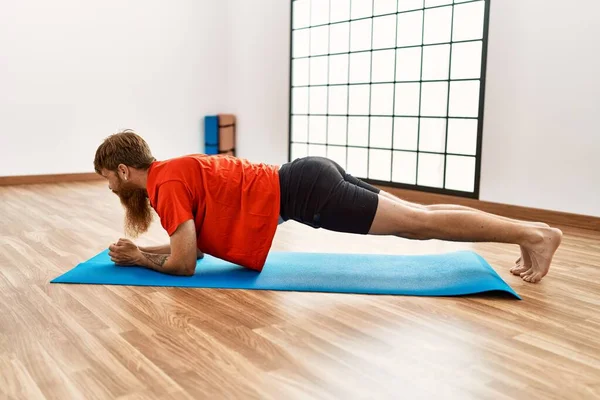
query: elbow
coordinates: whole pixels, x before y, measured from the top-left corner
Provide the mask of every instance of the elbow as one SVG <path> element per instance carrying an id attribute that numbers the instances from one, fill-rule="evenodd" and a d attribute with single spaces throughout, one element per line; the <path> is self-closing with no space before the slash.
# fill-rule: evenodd
<path id="1" fill-rule="evenodd" d="M 195 274 L 196 264 L 197 263 L 191 263 L 187 264 L 183 264 L 179 270 L 179 275 L 184 276 L 192 276 Z"/>
<path id="2" fill-rule="evenodd" d="M 176 263 L 178 264 L 173 263 L 167 268 L 165 268 L 163 272 L 171 275 L 182 276 L 193 276 L 195 272 L 196 267 L 196 263 Z"/>

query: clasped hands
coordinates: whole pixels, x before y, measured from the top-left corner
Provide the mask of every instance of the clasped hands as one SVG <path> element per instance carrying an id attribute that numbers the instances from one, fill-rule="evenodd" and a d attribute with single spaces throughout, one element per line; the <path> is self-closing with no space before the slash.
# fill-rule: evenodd
<path id="1" fill-rule="evenodd" d="M 143 256 L 141 250 L 131 241 L 127 239 L 120 238 L 117 242 L 110 245 L 108 254 L 110 257 L 111 261 L 118 265 L 127 266 L 140 265 L 140 261 Z"/>

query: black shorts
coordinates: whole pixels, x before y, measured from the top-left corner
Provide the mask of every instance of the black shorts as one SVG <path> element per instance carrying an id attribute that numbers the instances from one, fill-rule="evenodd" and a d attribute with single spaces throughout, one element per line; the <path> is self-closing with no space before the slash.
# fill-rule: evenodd
<path id="1" fill-rule="evenodd" d="M 282 165 L 279 172 L 281 191 L 281 218 L 285 221 L 291 219 L 315 228 L 322 228 L 334 231 L 349 233 L 364 234 L 368 233 L 374 219 L 378 204 L 378 194 L 380 190 L 346 173 L 342 167 L 328 158 L 311 156 L 297 159 L 292 162 Z"/>

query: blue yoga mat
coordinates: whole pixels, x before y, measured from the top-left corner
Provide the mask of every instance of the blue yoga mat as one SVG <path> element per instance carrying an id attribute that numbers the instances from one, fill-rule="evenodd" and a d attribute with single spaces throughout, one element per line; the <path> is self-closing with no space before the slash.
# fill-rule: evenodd
<path id="1" fill-rule="evenodd" d="M 272 290 L 371 294 L 432 296 L 459 296 L 494 291 L 507 292 L 520 300 L 520 297 L 491 267 L 483 258 L 474 252 L 466 251 L 435 255 L 401 255 L 353 254 L 270 252 L 264 270 L 259 273 L 207 255 L 198 261 L 195 275 L 188 277 L 171 276 L 140 267 L 120 267 L 111 262 L 106 250 L 51 281 L 55 283 L 185 287 L 203 288 Z"/>

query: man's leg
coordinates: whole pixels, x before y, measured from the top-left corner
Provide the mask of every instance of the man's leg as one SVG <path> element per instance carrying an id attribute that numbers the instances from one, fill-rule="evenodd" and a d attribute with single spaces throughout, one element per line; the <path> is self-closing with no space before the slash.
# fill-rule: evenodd
<path id="1" fill-rule="evenodd" d="M 477 209 L 459 205 L 445 204 L 424 205 L 408 202 L 382 190 L 380 194 L 389 199 L 414 208 L 434 211 L 438 210 L 445 211 L 450 211 L 454 210 L 459 211 L 470 211 L 483 213 L 496 218 L 511 222 L 527 224 L 542 227 L 549 227 L 547 223 L 539 222 L 523 221 L 509 218 L 485 212 Z M 520 246 L 521 255 L 515 262 L 515 266 L 512 267 L 510 271 L 515 275 L 519 275 L 529 269 L 531 265 L 530 257 L 525 248 Z"/>
<path id="2" fill-rule="evenodd" d="M 465 206 L 460 205 L 448 204 L 443 204 L 423 205 L 409 202 L 382 190 L 380 194 L 390 199 L 390 200 L 397 201 L 408 206 L 432 211 L 436 210 L 449 211 L 453 210 L 462 211 L 470 211 L 487 214 L 487 215 L 507 221 L 512 222 L 528 224 L 536 226 L 545 227 L 549 227 L 549 225 L 542 222 L 535 222 L 512 219 L 507 217 L 502 216 L 485 212 L 481 210 Z"/>
<path id="3" fill-rule="evenodd" d="M 515 244 L 523 247 L 531 259 L 531 266 L 521 274 L 524 280 L 531 282 L 537 282 L 547 274 L 554 254 L 562 239 L 562 232 L 556 229 L 506 220 L 485 213 L 468 210 L 434 210 L 411 207 L 380 194 L 378 207 L 369 234 L 380 235 L 395 235 L 401 237 L 420 240 L 436 239 L 449 241 L 494 242 Z"/>
<path id="4" fill-rule="evenodd" d="M 435 211 L 469 211 L 481 213 L 496 218 L 506 221 L 531 225 L 548 227 L 546 223 L 529 222 L 521 221 L 483 212 L 483 211 L 459 205 L 440 204 L 432 205 L 421 205 L 403 200 L 391 194 L 373 186 L 345 172 L 342 167 L 334 163 L 345 181 L 382 196 L 411 208 L 422 210 Z M 521 275 L 530 269 L 532 264 L 530 256 L 526 248 L 520 245 L 520 257 L 516 260 L 515 264 L 509 271 L 515 275 Z"/>
<path id="5" fill-rule="evenodd" d="M 562 232 L 550 228 L 543 224 L 518 221 L 462 206 L 444 205 L 424 206 L 407 202 L 366 183 L 344 171 L 342 167 L 332 162 L 344 180 L 354 187 L 362 188 L 349 197 L 342 195 L 335 204 L 340 210 L 328 210 L 329 214 L 339 214 L 339 211 L 353 213 L 352 208 L 359 197 L 362 203 L 367 205 L 369 196 L 359 195 L 361 190 L 373 193 L 379 198 L 374 220 L 370 221 L 369 234 L 389 234 L 416 239 L 438 239 L 454 241 L 487 241 L 519 244 L 522 256 L 511 270 L 512 274 L 519 275 L 528 281 L 538 281 L 547 273 L 552 257 L 562 238 Z M 555 248 L 550 251 L 550 255 L 545 254 L 543 243 L 533 243 L 533 241 L 518 240 L 514 237 L 497 238 L 498 226 L 503 228 L 512 227 L 513 231 L 518 230 L 529 232 L 530 240 L 533 236 L 531 232 L 548 234 L 558 240 Z M 328 220 L 329 229 L 344 231 L 354 231 L 358 228 L 348 228 L 348 221 L 340 224 L 339 215 Z M 448 216 L 452 219 L 444 225 L 440 225 L 440 216 Z M 410 225 L 407 220 L 411 214 L 413 218 L 413 227 L 402 226 L 403 224 Z M 414 215 L 422 217 L 420 226 L 414 222 Z M 474 227 L 482 221 L 486 222 L 477 231 Z M 466 223 L 471 223 L 464 230 L 457 229 Z M 401 212 L 389 209 L 395 205 Z M 359 218 L 357 222 L 359 225 L 365 221 Z M 435 233 L 434 227 L 442 228 Z M 433 217 L 437 217 L 431 226 Z M 387 204 L 384 208 L 381 204 Z M 464 237 L 460 237 L 461 232 Z"/>

